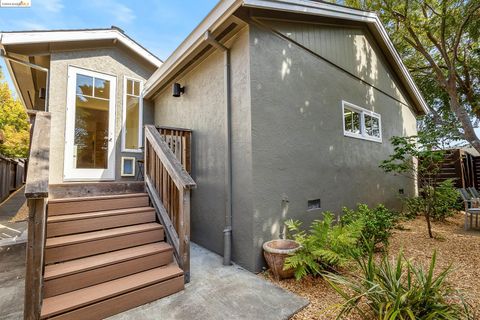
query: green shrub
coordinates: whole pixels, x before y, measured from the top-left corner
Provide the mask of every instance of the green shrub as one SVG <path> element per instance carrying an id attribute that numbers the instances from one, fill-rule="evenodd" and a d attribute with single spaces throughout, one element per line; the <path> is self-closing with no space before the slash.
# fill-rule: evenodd
<path id="1" fill-rule="evenodd" d="M 356 259 L 361 270 L 359 276 L 347 277 L 332 273 L 324 273 L 324 277 L 337 292 L 342 296 L 345 301 L 336 319 L 347 318 L 354 310 L 364 319 L 465 319 L 474 319 L 469 313 L 469 308 L 462 298 L 454 289 L 447 285 L 445 280 L 450 272 L 450 268 L 446 268 L 435 276 L 436 252 L 433 254 L 429 268 L 425 271 L 422 267 L 413 264 L 404 258 L 401 251 L 396 260 L 390 261 L 385 255 L 379 263 L 374 261 L 373 249 L 370 248 L 368 258 L 359 257 Z"/>
<path id="2" fill-rule="evenodd" d="M 357 250 L 357 243 L 361 235 L 361 231 L 363 227 L 363 222 L 359 220 L 355 221 L 348 225 L 344 226 L 338 225 L 332 226 L 334 219 L 333 213 L 325 212 L 323 215 L 323 220 L 316 220 L 312 223 L 309 232 L 300 229 L 302 223 L 298 221 L 289 220 L 285 222 L 291 238 L 298 242 L 302 248 L 286 259 L 284 269 L 294 268 L 296 279 L 300 279 L 308 274 L 318 274 L 323 270 L 327 268 L 333 268 L 343 264 L 351 258 Z"/>
<path id="3" fill-rule="evenodd" d="M 374 243 L 375 247 L 379 244 L 387 246 L 391 235 L 391 231 L 394 227 L 398 218 L 397 214 L 389 210 L 384 205 L 379 205 L 375 208 L 371 209 L 365 204 L 359 204 L 355 210 L 351 210 L 347 208 L 343 208 L 343 215 L 341 219 L 342 225 L 348 225 L 355 221 L 360 220 L 363 222 L 362 237 Z"/>
<path id="4" fill-rule="evenodd" d="M 420 190 L 421 196 L 417 197 L 408 198 L 404 200 L 405 208 L 405 216 L 408 218 L 413 218 L 420 214 L 424 214 L 430 202 L 432 207 L 431 210 L 431 218 L 438 221 L 443 221 L 447 218 L 453 216 L 459 208 L 459 195 L 457 190 L 454 186 L 452 178 L 439 183 L 434 192 L 423 192 L 426 190 Z"/>

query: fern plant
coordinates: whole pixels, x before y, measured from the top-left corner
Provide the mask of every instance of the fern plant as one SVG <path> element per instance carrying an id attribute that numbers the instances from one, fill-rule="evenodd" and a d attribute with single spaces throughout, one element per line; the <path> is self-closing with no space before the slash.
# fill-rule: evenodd
<path id="1" fill-rule="evenodd" d="M 290 237 L 301 245 L 301 249 L 294 254 L 285 259 L 284 269 L 289 269 L 291 268 L 295 270 L 295 277 L 297 280 L 309 274 L 320 274 L 322 270 L 329 269 L 342 265 L 354 256 L 358 252 L 357 245 L 359 239 L 363 228 L 363 221 L 359 220 L 344 226 L 338 225 L 333 226 L 334 215 L 329 212 L 323 213 L 323 220 L 315 220 L 311 225 L 309 231 L 301 230 L 301 221 L 287 220 L 285 224 L 289 232 Z"/>

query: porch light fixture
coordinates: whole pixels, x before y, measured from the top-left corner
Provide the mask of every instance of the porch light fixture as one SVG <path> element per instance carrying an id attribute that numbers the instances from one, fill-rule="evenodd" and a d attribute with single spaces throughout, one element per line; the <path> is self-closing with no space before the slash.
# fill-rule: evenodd
<path id="1" fill-rule="evenodd" d="M 181 95 L 181 94 L 185 93 L 185 87 L 183 87 L 178 83 L 174 83 L 173 86 L 173 97 L 180 97 Z"/>

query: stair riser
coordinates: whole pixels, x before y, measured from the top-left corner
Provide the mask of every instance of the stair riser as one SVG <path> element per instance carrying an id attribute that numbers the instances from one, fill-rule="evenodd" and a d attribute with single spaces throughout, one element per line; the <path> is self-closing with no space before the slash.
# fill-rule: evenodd
<path id="1" fill-rule="evenodd" d="M 46 298 L 90 286 L 119 278 L 140 272 L 169 264 L 173 262 L 173 254 L 171 250 L 134 259 L 111 265 L 70 275 L 45 281 L 44 298 Z"/>
<path id="2" fill-rule="evenodd" d="M 140 289 L 115 297 L 90 305 L 51 318 L 49 319 L 62 320 L 79 320 L 90 319 L 88 320 L 102 319 L 133 308 L 156 300 L 167 296 L 177 292 L 183 290 L 184 286 L 184 276 L 175 278 Z"/>
<path id="3" fill-rule="evenodd" d="M 164 239 L 164 232 L 162 228 L 149 231 L 143 232 L 92 241 L 63 246 L 46 248 L 45 251 L 45 264 L 49 264 L 93 255 L 113 251 L 136 246 L 165 240 Z"/>
<path id="4" fill-rule="evenodd" d="M 48 215 L 51 216 L 57 215 L 79 213 L 109 210 L 123 209 L 127 208 L 144 207 L 149 205 L 149 200 L 147 195 L 143 196 L 138 196 L 129 198 L 109 199 L 105 199 L 87 200 L 84 198 L 78 201 L 74 201 L 55 203 L 49 203 L 48 208 Z"/>
<path id="5" fill-rule="evenodd" d="M 130 214 L 125 214 L 110 216 L 68 221 L 60 222 L 49 222 L 47 225 L 47 237 L 52 237 L 72 234 L 93 231 L 112 228 L 132 225 L 144 223 L 155 222 L 156 218 L 153 210 L 149 211 Z"/>

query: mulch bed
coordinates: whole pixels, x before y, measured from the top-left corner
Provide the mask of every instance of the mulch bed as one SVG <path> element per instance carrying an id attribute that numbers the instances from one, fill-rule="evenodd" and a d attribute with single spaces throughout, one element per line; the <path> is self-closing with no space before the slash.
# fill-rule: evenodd
<path id="1" fill-rule="evenodd" d="M 444 222 L 434 222 L 432 227 L 435 238 L 429 239 L 424 218 L 420 217 L 414 220 L 400 223 L 400 227 L 394 230 L 393 235 L 390 241 L 389 252 L 390 257 L 396 257 L 401 249 L 406 257 L 416 263 L 420 263 L 428 267 L 433 251 L 437 250 L 437 271 L 452 265 L 452 271 L 447 279 L 450 284 L 461 292 L 476 314 L 480 316 L 480 230 L 463 231 L 464 215 L 460 213 Z M 299 281 L 292 279 L 277 281 L 267 272 L 261 275 L 279 286 L 295 293 L 309 300 L 311 304 L 293 316 L 293 320 L 313 319 L 318 320 L 335 319 L 339 306 L 342 302 L 341 297 L 320 277 L 308 277 Z"/>

